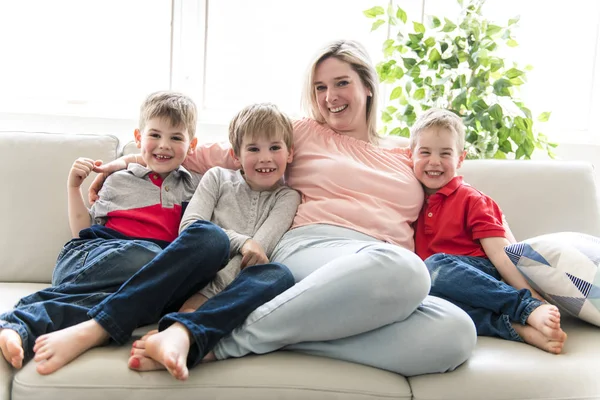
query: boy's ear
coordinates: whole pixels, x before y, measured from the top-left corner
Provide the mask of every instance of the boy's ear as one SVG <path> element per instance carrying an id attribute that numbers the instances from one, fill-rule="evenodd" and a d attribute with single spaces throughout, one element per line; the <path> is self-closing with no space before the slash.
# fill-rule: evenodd
<path id="1" fill-rule="evenodd" d="M 289 151 L 289 154 L 287 158 L 287 163 L 291 163 L 293 161 L 294 149 L 292 146 L 288 151 Z"/>
<path id="2" fill-rule="evenodd" d="M 141 133 L 139 129 L 135 129 L 134 132 L 134 137 L 137 147 L 140 148 L 141 146 Z"/>
<path id="3" fill-rule="evenodd" d="M 187 154 L 193 154 L 197 144 L 197 138 L 193 138 L 190 143 Z"/>
<path id="4" fill-rule="evenodd" d="M 461 152 L 463 153 L 459 156 L 458 164 L 457 165 L 457 169 L 461 167 L 464 160 L 465 160 L 467 153 L 466 149 L 465 151 Z"/>
<path id="5" fill-rule="evenodd" d="M 229 149 L 230 155 L 234 160 L 234 164 L 237 168 L 241 168 L 241 163 L 239 159 L 236 155 L 233 148 Z"/>

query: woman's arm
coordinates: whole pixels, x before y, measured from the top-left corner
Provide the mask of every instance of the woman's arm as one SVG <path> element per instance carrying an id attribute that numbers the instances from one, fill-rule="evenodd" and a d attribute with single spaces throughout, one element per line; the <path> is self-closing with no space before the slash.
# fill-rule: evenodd
<path id="1" fill-rule="evenodd" d="M 185 168 L 191 171 L 203 174 L 209 169 L 215 166 L 218 166 L 229 169 L 239 169 L 231 153 L 231 146 L 227 143 L 206 143 L 198 146 L 190 151 L 183 164 Z M 145 166 L 145 162 L 141 156 L 137 154 L 129 154 L 94 169 L 98 174 L 90 186 L 88 193 L 88 198 L 91 205 L 98 199 L 98 193 L 102 186 L 107 176 L 119 170 L 126 169 L 129 163 L 137 163 Z"/>

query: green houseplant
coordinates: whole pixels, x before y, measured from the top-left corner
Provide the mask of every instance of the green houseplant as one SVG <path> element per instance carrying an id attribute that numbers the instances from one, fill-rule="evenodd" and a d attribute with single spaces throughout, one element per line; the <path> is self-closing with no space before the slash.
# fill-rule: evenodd
<path id="1" fill-rule="evenodd" d="M 383 134 L 409 136 L 409 128 L 414 122 L 419 111 L 434 107 L 447 108 L 461 116 L 467 128 L 466 143 L 469 158 L 496 158 L 503 159 L 509 157 L 529 159 L 536 148 L 544 150 L 553 158 L 552 148 L 557 145 L 549 142 L 546 136 L 536 131 L 532 114 L 519 97 L 519 88 L 526 80 L 526 73 L 531 67 L 520 68 L 516 63 L 508 61 L 501 56 L 501 51 L 518 45 L 511 34 L 520 18 L 510 19 L 506 26 L 495 25 L 482 15 L 482 7 L 486 0 L 457 0 L 463 9 L 457 20 L 428 16 L 427 25 L 416 21 L 409 22 L 405 11 L 391 0 L 386 8 L 377 6 L 364 11 L 365 16 L 374 19 L 372 29 L 388 28 L 389 35 L 383 44 L 384 60 L 376 66 L 381 81 L 389 85 L 391 90 L 387 107 L 382 111 Z M 537 117 L 537 122 L 546 122 L 551 113 L 545 112 Z"/>

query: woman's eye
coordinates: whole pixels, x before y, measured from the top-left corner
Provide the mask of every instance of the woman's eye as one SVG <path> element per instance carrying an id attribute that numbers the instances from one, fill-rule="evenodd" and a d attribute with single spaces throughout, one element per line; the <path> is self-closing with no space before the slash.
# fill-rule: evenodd
<path id="1" fill-rule="evenodd" d="M 315 90 L 318 91 L 322 91 L 326 89 L 327 88 L 323 85 L 317 85 L 316 87 L 315 85 Z"/>
<path id="2" fill-rule="evenodd" d="M 346 86 L 350 83 L 348 81 L 344 80 L 340 81 L 336 84 L 339 86 Z"/>

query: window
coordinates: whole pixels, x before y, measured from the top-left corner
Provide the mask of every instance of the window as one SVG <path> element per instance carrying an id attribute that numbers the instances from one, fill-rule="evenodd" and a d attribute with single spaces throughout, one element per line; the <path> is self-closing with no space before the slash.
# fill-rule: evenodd
<path id="1" fill-rule="evenodd" d="M 171 0 L 52 0 L 0 1 L 0 52 L 2 59 L 0 66 L 0 112 L 112 118 L 131 118 L 136 115 L 143 97 L 151 91 L 169 88 L 170 80 Z"/>

